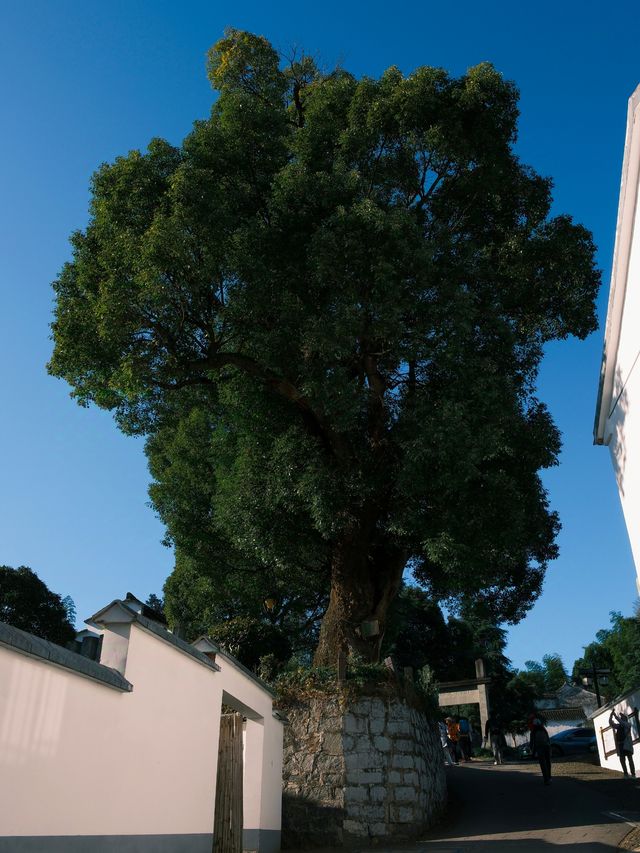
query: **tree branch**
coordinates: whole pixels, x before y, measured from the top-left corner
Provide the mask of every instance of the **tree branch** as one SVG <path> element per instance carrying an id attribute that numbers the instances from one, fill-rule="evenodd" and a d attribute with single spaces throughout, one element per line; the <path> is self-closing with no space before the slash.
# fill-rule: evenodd
<path id="1" fill-rule="evenodd" d="M 363 358 L 363 367 L 372 396 L 369 408 L 369 423 L 370 437 L 374 447 L 380 446 L 384 434 L 385 412 L 385 399 L 386 383 L 379 371 L 375 357 L 368 352 Z"/>
<path id="2" fill-rule="evenodd" d="M 305 122 L 304 109 L 300 98 L 301 84 L 297 79 L 293 86 L 293 99 L 297 116 L 297 126 L 300 128 L 304 127 Z"/>
<path id="3" fill-rule="evenodd" d="M 218 371 L 225 367 L 232 366 L 255 378 L 275 394 L 293 405 L 300 415 L 308 433 L 321 441 L 326 450 L 338 459 L 346 459 L 350 454 L 349 444 L 343 435 L 333 429 L 321 413 L 315 411 L 309 399 L 290 380 L 259 364 L 251 357 L 235 352 L 210 353 L 206 358 L 177 363 L 179 368 L 190 376 L 169 384 L 156 383 L 163 389 L 172 389 L 201 384 L 215 384 L 207 376 L 207 371 L 214 370 Z"/>

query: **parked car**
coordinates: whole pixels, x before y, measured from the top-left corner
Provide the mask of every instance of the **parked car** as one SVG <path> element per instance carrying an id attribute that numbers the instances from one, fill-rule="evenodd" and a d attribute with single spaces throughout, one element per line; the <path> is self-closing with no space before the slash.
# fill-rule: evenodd
<path id="1" fill-rule="evenodd" d="M 592 753 L 597 750 L 597 745 L 595 732 L 593 729 L 585 727 L 577 727 L 568 729 L 551 736 L 550 739 L 551 753 L 554 757 L 579 754 Z M 519 754 L 521 758 L 525 758 L 530 757 L 530 751 L 529 744 L 524 744 L 519 747 Z"/>

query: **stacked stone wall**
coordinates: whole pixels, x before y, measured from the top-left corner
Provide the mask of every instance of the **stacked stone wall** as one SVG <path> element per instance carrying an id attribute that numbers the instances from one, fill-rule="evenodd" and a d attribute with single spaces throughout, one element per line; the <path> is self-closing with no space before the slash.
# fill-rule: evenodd
<path id="1" fill-rule="evenodd" d="M 285 730 L 284 769 L 283 847 L 337 847 L 383 839 L 413 839 L 436 821 L 446 803 L 446 786 L 441 746 L 435 726 L 423 712 L 394 697 L 363 697 L 356 699 L 336 695 L 329 697 L 318 696 L 283 708 L 289 720 Z"/>

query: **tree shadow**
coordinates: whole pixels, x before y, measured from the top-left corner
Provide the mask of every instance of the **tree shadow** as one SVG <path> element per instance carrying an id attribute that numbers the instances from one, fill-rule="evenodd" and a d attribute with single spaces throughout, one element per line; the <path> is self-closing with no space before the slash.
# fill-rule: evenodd
<path id="1" fill-rule="evenodd" d="M 607 418 L 607 429 L 611 429 L 609 436 L 605 435 L 605 442 L 609 447 L 617 483 L 621 498 L 625 497 L 625 472 L 627 460 L 626 429 L 626 422 L 629 411 L 629 404 L 627 386 L 623 378 L 619 367 L 616 367 L 612 405 Z"/>
<path id="2" fill-rule="evenodd" d="M 632 826 L 625 826 L 625 820 L 640 822 L 640 785 L 622 778 L 580 779 L 560 776 L 553 779 L 551 786 L 545 786 L 535 765 L 514 764 L 512 769 L 507 765 L 500 768 L 474 765 L 448 769 L 449 804 L 441 823 L 430 831 L 421 833 L 412 841 L 346 838 L 340 831 L 344 811 L 304 800 L 288 804 L 288 832 L 283 833 L 283 846 L 292 852 L 313 847 L 316 853 L 343 848 L 353 853 L 472 853 L 525 853 L 557 849 L 558 845 L 570 846 L 577 853 L 602 853 L 617 849 L 617 842 Z M 542 835 L 557 830 L 594 827 L 594 835 L 607 834 L 606 826 L 611 826 L 615 842 L 606 840 L 582 841 L 549 840 L 539 837 L 518 838 L 519 835 Z M 496 840 L 495 835 L 507 836 Z"/>
<path id="3" fill-rule="evenodd" d="M 437 841 L 417 845 L 412 849 L 412 853 L 466 853 L 485 853 L 485 851 L 496 851 L 496 853 L 535 853 L 547 851 L 558 851 L 558 845 L 543 839 L 532 839 L 508 840 L 492 840 L 484 842 L 475 840 L 443 842 Z M 585 842 L 568 844 L 575 853 L 606 853 L 607 851 L 618 850 L 618 845 L 614 843 Z M 401 848 L 391 848 L 381 847 L 376 849 L 378 853 L 402 853 Z M 405 848 L 405 853 L 409 850 Z"/>
<path id="4" fill-rule="evenodd" d="M 544 786 L 540 773 L 532 767 L 510 770 L 502 768 L 476 768 L 470 771 L 464 770 L 460 773 L 448 773 L 449 803 L 447 815 L 440 827 L 427 835 L 442 843 L 449 838 L 454 847 L 463 845 L 463 837 L 475 838 L 495 834 L 517 834 L 575 827 L 621 824 L 615 813 L 640 811 L 640 792 L 635 783 L 623 779 L 579 780 L 561 776 L 553 778 L 551 786 Z M 499 845 L 502 841 L 490 840 L 492 845 Z M 535 843 L 542 845 L 545 841 L 538 839 Z M 508 844 L 521 843 L 515 839 Z"/>

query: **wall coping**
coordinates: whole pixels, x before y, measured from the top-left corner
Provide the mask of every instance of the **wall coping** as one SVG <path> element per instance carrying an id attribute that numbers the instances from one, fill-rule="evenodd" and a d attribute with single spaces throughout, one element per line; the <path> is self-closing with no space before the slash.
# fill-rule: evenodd
<path id="1" fill-rule="evenodd" d="M 209 651 L 222 658 L 246 676 L 271 697 L 276 698 L 277 694 L 269 685 L 231 654 L 216 643 L 208 635 L 202 635 L 193 642 L 192 646 L 200 651 Z"/>
<path id="2" fill-rule="evenodd" d="M 134 623 L 198 662 L 214 672 L 220 671 L 220 667 L 203 653 L 198 650 L 188 643 L 169 631 L 161 624 L 139 613 L 120 599 L 116 599 L 85 621 L 86 624 L 106 629 L 112 623 Z"/>
<path id="3" fill-rule="evenodd" d="M 129 692 L 133 691 L 133 685 L 118 672 L 113 669 L 49 641 L 43 639 L 0 621 L 0 644 L 16 652 L 71 671 L 75 674 L 91 679 L 123 692 Z"/>

